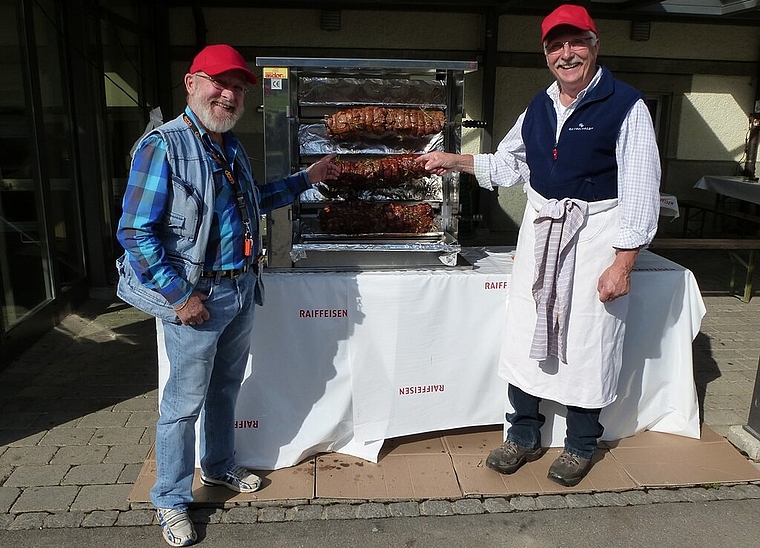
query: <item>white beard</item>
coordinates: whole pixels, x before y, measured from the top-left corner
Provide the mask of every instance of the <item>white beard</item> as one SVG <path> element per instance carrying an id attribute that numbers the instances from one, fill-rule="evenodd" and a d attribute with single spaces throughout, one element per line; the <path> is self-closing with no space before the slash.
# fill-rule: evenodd
<path id="1" fill-rule="evenodd" d="M 212 133 L 224 133 L 231 130 L 237 123 L 244 113 L 244 107 L 241 102 L 233 111 L 226 111 L 220 108 L 214 108 L 213 103 L 225 104 L 223 101 L 217 100 L 210 102 L 203 102 L 197 98 L 192 93 L 188 97 L 188 104 L 205 128 Z"/>

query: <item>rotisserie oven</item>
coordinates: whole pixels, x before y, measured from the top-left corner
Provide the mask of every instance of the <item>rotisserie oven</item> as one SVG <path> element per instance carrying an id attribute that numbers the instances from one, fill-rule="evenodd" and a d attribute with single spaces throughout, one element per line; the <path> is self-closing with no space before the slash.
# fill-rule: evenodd
<path id="1" fill-rule="evenodd" d="M 342 172 L 338 180 L 322 182 L 300 196 L 290 209 L 277 211 L 267 219 L 267 251 L 269 267 L 301 267 L 323 269 L 348 269 L 457 267 L 461 262 L 457 238 L 459 205 L 459 175 L 455 172 L 442 177 L 427 173 L 414 159 L 421 154 L 436 150 L 460 152 L 464 74 L 477 68 L 476 62 L 399 60 L 287 58 L 257 57 L 263 73 L 265 130 L 265 162 L 266 180 L 275 180 L 303 168 L 327 153 L 335 153 Z"/>

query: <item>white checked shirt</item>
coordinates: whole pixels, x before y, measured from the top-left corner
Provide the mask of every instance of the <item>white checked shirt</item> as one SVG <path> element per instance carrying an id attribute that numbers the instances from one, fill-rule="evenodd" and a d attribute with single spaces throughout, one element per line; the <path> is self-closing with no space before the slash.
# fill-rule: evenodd
<path id="1" fill-rule="evenodd" d="M 659 211 L 659 192 L 661 169 L 657 145 L 650 114 L 643 100 L 639 100 L 633 106 L 622 123 L 616 144 L 616 156 L 618 167 L 618 196 L 620 211 L 620 228 L 614 242 L 614 247 L 620 249 L 633 249 L 650 243 L 656 234 Z M 521 182 L 530 183 L 530 171 L 526 161 L 525 146 L 522 139 L 522 126 L 525 115 L 524 110 L 512 128 L 501 142 L 494 154 L 474 154 L 474 173 L 480 186 L 490 190 L 495 186 L 509 187 Z M 602 70 L 600 67 L 591 82 L 568 107 L 564 107 L 559 100 L 559 87 L 556 81 L 545 91 L 552 100 L 557 116 L 557 141 L 564 124 L 587 92 L 597 84 L 601 77 Z"/>

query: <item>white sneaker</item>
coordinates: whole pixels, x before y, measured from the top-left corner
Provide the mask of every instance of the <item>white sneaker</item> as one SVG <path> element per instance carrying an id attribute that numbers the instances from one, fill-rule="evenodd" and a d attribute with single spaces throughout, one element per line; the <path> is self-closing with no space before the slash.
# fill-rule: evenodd
<path id="1" fill-rule="evenodd" d="M 201 481 L 204 485 L 219 485 L 224 486 L 234 491 L 242 493 L 247 493 L 257 491 L 261 485 L 261 479 L 246 468 L 239 466 L 235 466 L 220 477 L 210 477 L 201 473 L 200 477 Z"/>
<path id="2" fill-rule="evenodd" d="M 197 535 L 192 522 L 186 509 L 175 509 L 157 508 L 157 517 L 162 529 L 162 533 L 165 540 L 170 546 L 181 547 L 193 545 L 197 540 Z"/>

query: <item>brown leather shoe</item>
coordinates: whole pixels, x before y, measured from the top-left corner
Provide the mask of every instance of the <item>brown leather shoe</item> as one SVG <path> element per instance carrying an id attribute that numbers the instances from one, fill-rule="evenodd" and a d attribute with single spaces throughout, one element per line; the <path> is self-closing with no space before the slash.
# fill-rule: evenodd
<path id="1" fill-rule="evenodd" d="M 578 484 L 587 474 L 591 466 L 591 458 L 583 458 L 564 451 L 554 462 L 551 466 L 548 473 L 548 478 L 553 481 L 567 487 L 572 487 Z"/>
<path id="2" fill-rule="evenodd" d="M 520 446 L 509 440 L 508 440 L 499 447 L 491 451 L 486 461 L 486 466 L 491 469 L 502 474 L 511 474 L 515 472 L 524 464 L 539 459 L 542 453 L 542 447 L 531 449 Z"/>

